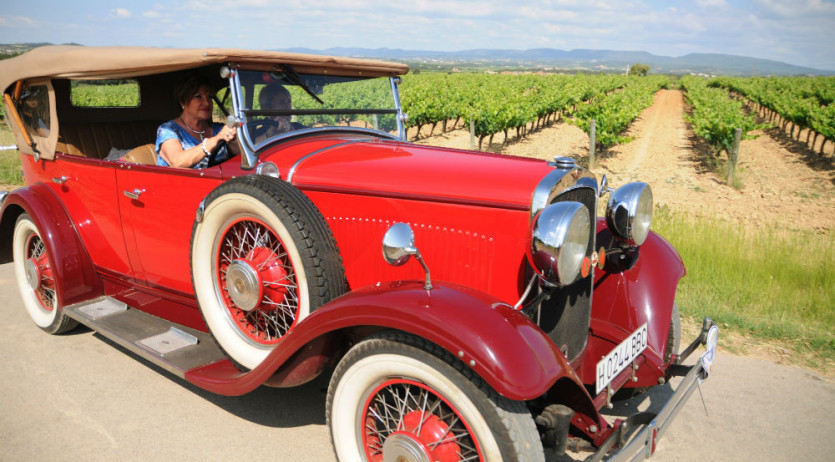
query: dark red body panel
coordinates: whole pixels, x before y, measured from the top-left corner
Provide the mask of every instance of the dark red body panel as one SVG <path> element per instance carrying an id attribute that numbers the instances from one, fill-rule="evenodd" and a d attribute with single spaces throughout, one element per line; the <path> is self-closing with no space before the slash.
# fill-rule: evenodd
<path id="1" fill-rule="evenodd" d="M 638 380 L 632 386 L 648 386 L 657 384 L 658 377 L 665 376 L 663 359 L 677 285 L 686 272 L 680 256 L 668 242 L 651 231 L 646 241 L 640 248 L 640 255 L 634 267 L 627 271 L 611 274 L 598 270 L 595 275 L 595 281 L 589 344 L 586 353 L 577 361 L 573 363 L 584 383 L 595 383 L 596 361 L 604 356 L 630 334 L 646 322 L 648 330 L 648 345 L 643 354 L 646 360 L 645 367 L 639 369 Z M 598 220 L 598 233 L 605 228 L 605 220 Z"/>
<path id="2" fill-rule="evenodd" d="M 79 237 L 75 227 L 61 204 L 60 200 L 52 190 L 41 182 L 12 191 L 5 199 L 0 216 L 4 222 L 13 227 L 16 219 L 20 212 L 28 213 L 40 232 L 40 236 L 52 260 L 51 264 L 55 279 L 58 306 L 61 307 L 101 295 L 103 290 L 102 283 L 95 270 L 85 247 Z"/>
<path id="3" fill-rule="evenodd" d="M 412 333 L 444 348 L 469 366 L 502 395 L 515 400 L 533 399 L 545 393 L 560 377 L 567 376 L 577 382 L 576 376 L 559 350 L 529 318 L 496 299 L 465 287 L 439 283 L 430 291 L 424 290 L 422 281 L 384 283 L 356 290 L 332 301 L 310 315 L 287 334 L 278 348 L 259 366 L 248 373 L 239 372 L 230 362 L 223 362 L 186 373 L 187 380 L 212 392 L 228 395 L 238 395 L 251 391 L 275 373 L 283 363 L 301 348 L 318 337 L 356 326 L 369 326 L 394 329 Z"/>

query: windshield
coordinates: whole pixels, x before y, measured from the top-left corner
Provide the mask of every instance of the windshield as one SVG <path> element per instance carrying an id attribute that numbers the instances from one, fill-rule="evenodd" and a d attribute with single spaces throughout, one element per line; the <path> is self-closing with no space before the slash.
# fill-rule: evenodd
<path id="1" fill-rule="evenodd" d="M 367 129 L 397 135 L 396 105 L 389 78 L 366 78 L 297 74 L 291 68 L 283 71 L 266 72 L 260 71 L 240 71 L 241 94 L 246 108 L 243 112 L 245 119 L 245 127 L 250 139 L 255 146 L 261 145 L 271 139 L 302 130 L 336 127 Z"/>

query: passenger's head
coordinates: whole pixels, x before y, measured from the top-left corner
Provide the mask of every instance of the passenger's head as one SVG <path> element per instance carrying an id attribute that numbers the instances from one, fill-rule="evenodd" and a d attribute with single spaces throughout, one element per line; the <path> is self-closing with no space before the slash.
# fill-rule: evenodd
<path id="1" fill-rule="evenodd" d="M 36 87 L 37 88 L 28 88 L 21 93 L 20 99 L 24 104 L 24 109 L 31 110 L 38 107 L 40 102 L 40 89 Z"/>
<path id="2" fill-rule="evenodd" d="M 290 92 L 284 86 L 276 84 L 272 84 L 263 87 L 259 95 L 259 101 L 261 109 L 282 110 L 287 110 L 292 108 L 292 102 Z"/>
<path id="3" fill-rule="evenodd" d="M 259 102 L 262 110 L 287 110 L 292 109 L 292 102 L 290 92 L 284 86 L 277 84 L 270 84 L 261 89 L 259 96 Z M 275 131 L 281 133 L 291 130 L 291 115 L 274 115 L 268 117 L 277 124 Z"/>

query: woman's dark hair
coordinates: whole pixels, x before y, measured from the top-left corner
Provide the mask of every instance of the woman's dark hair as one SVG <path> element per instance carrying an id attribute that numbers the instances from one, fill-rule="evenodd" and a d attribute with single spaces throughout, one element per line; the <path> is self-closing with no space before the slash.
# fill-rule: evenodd
<path id="1" fill-rule="evenodd" d="M 186 105 L 201 87 L 206 86 L 211 90 L 213 87 L 212 82 L 207 78 L 198 74 L 192 74 L 180 81 L 174 88 L 174 97 L 181 106 Z"/>

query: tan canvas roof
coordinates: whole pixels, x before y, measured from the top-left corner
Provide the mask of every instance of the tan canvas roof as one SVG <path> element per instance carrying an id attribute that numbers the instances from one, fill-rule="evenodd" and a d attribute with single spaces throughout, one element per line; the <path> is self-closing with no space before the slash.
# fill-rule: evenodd
<path id="1" fill-rule="evenodd" d="M 17 57 L 0 61 L 0 90 L 4 91 L 16 81 L 40 77 L 71 78 L 124 78 L 193 68 L 209 64 L 233 61 L 241 63 L 292 64 L 301 72 L 312 72 L 329 70 L 375 76 L 404 74 L 408 72 L 408 65 L 382 61 L 293 53 L 236 49 L 180 49 L 145 47 L 91 47 L 62 45 L 39 47 Z"/>

